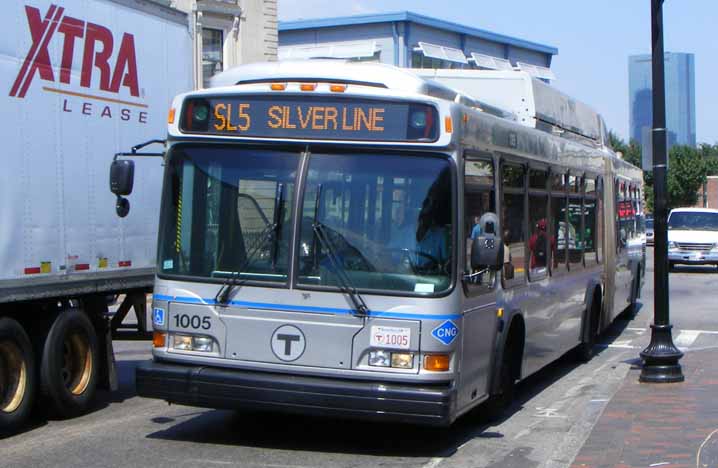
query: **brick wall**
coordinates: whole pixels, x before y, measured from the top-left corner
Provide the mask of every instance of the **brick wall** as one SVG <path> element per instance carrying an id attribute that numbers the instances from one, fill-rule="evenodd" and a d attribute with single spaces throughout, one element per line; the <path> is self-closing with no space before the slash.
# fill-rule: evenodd
<path id="1" fill-rule="evenodd" d="M 709 176 L 707 182 L 707 191 L 706 208 L 718 209 L 718 176 Z M 699 190 L 697 204 L 694 206 L 699 207 L 703 207 L 704 199 L 703 190 L 701 187 Z"/>

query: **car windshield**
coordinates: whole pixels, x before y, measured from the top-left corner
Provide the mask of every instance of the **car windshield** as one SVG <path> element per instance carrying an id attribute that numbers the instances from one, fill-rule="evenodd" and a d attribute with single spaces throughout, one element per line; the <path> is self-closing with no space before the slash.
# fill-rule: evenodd
<path id="1" fill-rule="evenodd" d="M 671 213 L 668 222 L 668 229 L 675 230 L 699 230 L 718 231 L 718 213 L 708 212 L 681 211 Z"/>
<path id="2" fill-rule="evenodd" d="M 448 161 L 442 158 L 404 155 L 358 154 L 311 154 L 302 207 L 298 281 L 299 285 L 339 287 L 336 268 L 342 268 L 352 287 L 362 290 L 431 294 L 439 293 L 450 287 L 452 244 L 452 180 Z M 331 253 L 316 237 L 316 225 L 321 225 L 337 261 L 333 261 Z"/>
<path id="3" fill-rule="evenodd" d="M 213 278 L 221 281 L 230 278 L 249 281 L 286 282 L 288 273 L 288 257 L 291 228 L 292 197 L 300 154 L 255 149 L 233 146 L 199 146 L 183 145 L 174 147 L 170 153 L 163 204 L 164 218 L 160 238 L 158 274 Z"/>
<path id="4" fill-rule="evenodd" d="M 653 219 L 646 219 L 646 228 L 649 229 L 653 229 Z"/>

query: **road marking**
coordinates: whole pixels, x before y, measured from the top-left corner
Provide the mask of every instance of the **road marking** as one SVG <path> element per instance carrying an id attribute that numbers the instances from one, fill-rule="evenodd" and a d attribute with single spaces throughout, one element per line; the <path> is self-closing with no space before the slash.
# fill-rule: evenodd
<path id="1" fill-rule="evenodd" d="M 701 332 L 694 330 L 681 330 L 674 340 L 674 345 L 681 347 L 688 347 L 693 344 Z"/>
<path id="2" fill-rule="evenodd" d="M 670 463 L 668 462 L 660 462 L 658 463 L 650 464 L 649 467 L 655 467 L 660 466 L 667 465 Z"/>
<path id="3" fill-rule="evenodd" d="M 444 459 L 443 457 L 434 457 L 421 467 L 424 468 L 434 468 L 440 464 Z"/>
<path id="4" fill-rule="evenodd" d="M 702 443 L 699 448 L 697 452 L 696 463 L 696 468 L 700 467 L 700 462 L 701 452 L 705 445 L 718 430 L 718 428 L 710 433 Z M 707 465 L 702 465 L 705 466 Z"/>
<path id="5" fill-rule="evenodd" d="M 644 332 L 648 329 L 644 328 L 639 328 L 627 327 L 626 330 L 640 332 Z"/>
<path id="6" fill-rule="evenodd" d="M 558 409 L 552 408 L 536 407 L 537 413 L 533 417 L 554 418 L 565 418 L 568 417 L 559 413 Z"/>
<path id="7" fill-rule="evenodd" d="M 698 334 L 709 334 L 718 335 L 718 331 L 700 330 L 681 330 L 681 332 L 695 333 Z"/>

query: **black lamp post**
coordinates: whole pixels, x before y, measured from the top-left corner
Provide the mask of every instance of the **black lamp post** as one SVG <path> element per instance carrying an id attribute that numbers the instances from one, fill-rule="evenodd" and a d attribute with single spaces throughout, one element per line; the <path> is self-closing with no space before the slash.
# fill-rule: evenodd
<path id="1" fill-rule="evenodd" d="M 654 260 L 654 322 L 651 326 L 652 331 L 650 345 L 639 354 L 644 362 L 639 381 L 644 382 L 664 383 L 673 382 L 682 382 L 684 378 L 679 361 L 683 354 L 673 344 L 671 331 L 672 327 L 669 320 L 669 292 L 667 246 L 667 151 L 665 103 L 664 59 L 662 12 L 663 0 L 651 0 L 652 34 L 652 84 L 653 106 L 653 132 L 652 137 L 653 151 L 654 203 L 654 227 L 655 237 Z"/>

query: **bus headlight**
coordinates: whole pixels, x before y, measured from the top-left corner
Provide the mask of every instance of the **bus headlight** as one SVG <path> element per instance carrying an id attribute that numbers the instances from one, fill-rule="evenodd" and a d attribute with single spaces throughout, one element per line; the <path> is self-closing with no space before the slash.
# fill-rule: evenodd
<path id="1" fill-rule="evenodd" d="M 205 352 L 210 353 L 214 352 L 214 338 L 207 336 L 195 336 L 179 334 L 174 334 L 172 341 L 172 348 L 176 350 L 186 351 Z"/>
<path id="2" fill-rule="evenodd" d="M 391 353 L 387 351 L 379 350 L 377 351 L 371 351 L 369 354 L 369 365 L 377 367 L 391 367 Z"/>
<path id="3" fill-rule="evenodd" d="M 392 352 L 384 350 L 378 350 L 369 352 L 369 365 L 375 367 L 387 367 L 403 369 L 412 369 L 414 366 L 414 356 L 412 353 L 396 352 Z"/>
<path id="4" fill-rule="evenodd" d="M 391 353 L 391 367 L 395 368 L 408 369 L 413 368 L 413 354 L 409 353 Z"/>

